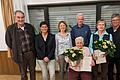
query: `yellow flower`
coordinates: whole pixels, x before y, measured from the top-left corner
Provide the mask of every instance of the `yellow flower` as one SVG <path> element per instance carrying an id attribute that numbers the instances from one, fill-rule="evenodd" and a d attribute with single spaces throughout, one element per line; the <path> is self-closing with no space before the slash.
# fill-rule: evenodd
<path id="1" fill-rule="evenodd" d="M 103 42 L 103 45 L 106 45 L 106 42 Z"/>
<path id="2" fill-rule="evenodd" d="M 108 46 L 104 45 L 103 46 L 104 49 L 108 48 Z"/>

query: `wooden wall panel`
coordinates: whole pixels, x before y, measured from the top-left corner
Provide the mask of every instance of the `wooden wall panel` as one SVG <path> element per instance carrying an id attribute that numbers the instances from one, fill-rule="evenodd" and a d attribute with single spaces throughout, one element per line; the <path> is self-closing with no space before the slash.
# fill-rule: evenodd
<path id="1" fill-rule="evenodd" d="M 17 65 L 14 61 L 13 62 L 11 58 L 8 58 L 7 53 L 7 51 L 3 51 L 1 52 L 0 53 L 0 74 L 10 75 L 19 74 L 19 70 Z"/>

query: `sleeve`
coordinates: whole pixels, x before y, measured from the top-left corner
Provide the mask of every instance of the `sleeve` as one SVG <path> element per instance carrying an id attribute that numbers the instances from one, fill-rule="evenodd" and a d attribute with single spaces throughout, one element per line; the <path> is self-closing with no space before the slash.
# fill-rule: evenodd
<path id="1" fill-rule="evenodd" d="M 74 30 L 72 26 L 71 31 L 71 36 L 72 42 L 72 46 L 75 46 L 75 41 Z"/>
<path id="2" fill-rule="evenodd" d="M 10 32 L 10 28 L 8 27 L 6 31 L 5 38 L 6 43 L 9 48 L 12 49 L 12 38 Z"/>
<path id="3" fill-rule="evenodd" d="M 33 50 L 36 57 L 37 55 L 37 53 L 35 47 L 35 29 L 33 25 L 32 27 L 32 33 L 31 31 L 33 38 L 32 37 L 33 42 L 32 40 L 33 44 L 32 42 Z"/>
<path id="4" fill-rule="evenodd" d="M 88 40 L 86 45 L 87 45 L 88 48 L 90 42 L 91 32 L 89 25 L 88 27 L 88 32 L 87 37 L 88 39 L 86 40 Z"/>
<path id="5" fill-rule="evenodd" d="M 57 35 L 56 33 L 55 38 L 56 47 L 55 50 L 55 57 L 57 61 L 58 59 L 58 40 Z"/>
<path id="6" fill-rule="evenodd" d="M 113 38 L 111 34 L 110 35 L 110 41 L 113 41 Z"/>
<path id="7" fill-rule="evenodd" d="M 90 51 L 90 53 L 94 54 L 93 53 L 93 34 L 91 34 L 89 47 Z"/>
<path id="8" fill-rule="evenodd" d="M 90 55 L 91 57 L 91 52 L 89 48 L 87 46 L 86 49 L 88 58 Z"/>
<path id="9" fill-rule="evenodd" d="M 51 44 L 52 47 L 49 55 L 48 56 L 49 60 L 54 54 L 55 57 L 55 50 L 56 46 L 55 39 L 55 35 L 53 35 L 53 38 Z"/>
<path id="10" fill-rule="evenodd" d="M 42 53 L 43 53 L 41 49 L 40 48 L 39 43 L 39 39 L 37 35 L 35 38 L 35 47 L 37 54 L 36 54 L 38 59 L 43 59 Z"/>
<path id="11" fill-rule="evenodd" d="M 70 33 L 69 36 L 69 45 L 70 47 L 68 48 L 72 48 L 72 41 Z"/>

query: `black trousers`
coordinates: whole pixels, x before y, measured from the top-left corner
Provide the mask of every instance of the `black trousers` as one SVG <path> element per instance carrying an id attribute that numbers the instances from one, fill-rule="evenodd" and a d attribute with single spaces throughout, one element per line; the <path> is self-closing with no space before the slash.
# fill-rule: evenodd
<path id="1" fill-rule="evenodd" d="M 23 62 L 18 64 L 19 66 L 21 76 L 21 80 L 28 80 L 27 73 L 27 69 L 29 69 L 30 73 L 30 80 L 36 80 L 35 69 L 36 62 L 35 57 L 36 56 L 34 56 L 32 51 L 28 52 L 23 54 Z"/>
<path id="2" fill-rule="evenodd" d="M 115 80 L 113 77 L 114 73 L 113 71 L 114 69 L 114 65 L 115 63 L 117 73 L 116 74 L 116 80 L 119 80 L 120 80 L 120 59 L 118 59 L 110 57 L 109 59 L 108 68 L 108 80 Z"/>
<path id="3" fill-rule="evenodd" d="M 108 70 L 108 63 L 104 63 L 100 64 L 94 64 L 96 65 L 92 67 L 92 80 L 99 80 L 98 77 L 99 76 L 98 71 L 98 69 L 100 66 L 101 70 L 100 80 L 107 80 L 108 78 L 108 74 L 107 76 Z"/>

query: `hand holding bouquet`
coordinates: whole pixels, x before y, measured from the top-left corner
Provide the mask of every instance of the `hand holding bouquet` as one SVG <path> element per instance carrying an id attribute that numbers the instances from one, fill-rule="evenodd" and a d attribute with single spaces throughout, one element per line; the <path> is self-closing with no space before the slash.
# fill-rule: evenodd
<path id="1" fill-rule="evenodd" d="M 77 62 L 81 60 L 82 58 L 83 60 L 83 51 L 81 49 L 75 48 L 69 48 L 71 49 L 66 49 L 66 51 L 62 54 L 68 57 L 72 62 L 71 65 L 74 66 L 78 63 Z"/>
<path id="2" fill-rule="evenodd" d="M 101 50 L 99 51 L 106 52 L 110 57 L 114 57 L 114 52 L 116 51 L 115 48 L 116 48 L 113 42 L 114 41 L 107 40 L 103 40 L 99 41 L 100 40 L 94 42 L 94 46 L 95 48 Z"/>

